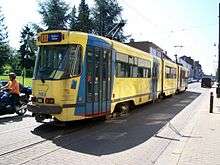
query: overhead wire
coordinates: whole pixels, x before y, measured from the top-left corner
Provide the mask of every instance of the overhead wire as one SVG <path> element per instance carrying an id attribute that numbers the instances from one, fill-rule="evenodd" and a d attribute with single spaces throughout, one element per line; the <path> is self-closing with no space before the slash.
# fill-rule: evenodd
<path id="1" fill-rule="evenodd" d="M 190 31 L 194 29 L 201 29 L 206 28 L 208 27 L 217 25 L 217 21 L 216 23 L 214 23 L 203 25 L 193 25 L 179 28 L 173 29 L 175 30 L 171 29 L 172 30 L 161 32 L 163 31 L 158 31 L 158 33 L 162 33 L 170 35 L 170 33 L 174 33 L 186 31 Z M 160 26 L 156 23 L 152 21 L 153 20 L 149 18 L 145 15 L 139 10 L 133 6 L 131 6 L 128 2 L 127 4 L 126 0 L 120 0 L 135 13 L 136 13 L 136 15 L 143 18 L 143 22 L 144 21 L 149 24 L 153 26 L 154 27 L 158 27 Z M 155 28 L 154 30 L 156 30 Z"/>

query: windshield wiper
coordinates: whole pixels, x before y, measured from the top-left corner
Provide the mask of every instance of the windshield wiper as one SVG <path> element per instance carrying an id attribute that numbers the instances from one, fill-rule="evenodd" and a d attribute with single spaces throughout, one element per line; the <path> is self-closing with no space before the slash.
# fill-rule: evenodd
<path id="1" fill-rule="evenodd" d="M 48 75 L 53 69 L 54 68 L 46 67 L 42 67 L 39 69 L 39 73 L 40 81 L 41 79 L 42 83 L 45 83 L 45 79 L 42 77 L 44 77 L 45 71 Z M 43 72 L 44 74 L 42 74 Z"/>
<path id="2" fill-rule="evenodd" d="M 40 80 L 42 81 L 40 82 L 45 83 L 45 80 L 43 79 Z"/>

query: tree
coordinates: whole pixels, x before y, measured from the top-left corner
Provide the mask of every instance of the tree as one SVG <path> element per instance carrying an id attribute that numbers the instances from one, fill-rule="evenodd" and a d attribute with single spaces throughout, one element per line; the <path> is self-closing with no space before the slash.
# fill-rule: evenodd
<path id="1" fill-rule="evenodd" d="M 11 52 L 10 54 L 12 55 L 10 55 L 8 64 L 12 67 L 11 68 L 10 72 L 15 72 L 17 76 L 18 75 L 21 75 L 22 69 L 20 65 L 20 53 L 16 50 L 12 48 L 11 47 Z M 5 70 L 4 71 L 5 73 Z"/>
<path id="2" fill-rule="evenodd" d="M 35 23 L 33 23 L 29 26 L 31 26 L 31 28 L 34 32 L 35 33 L 43 32 L 44 30 L 41 26 Z"/>
<path id="3" fill-rule="evenodd" d="M 34 73 L 33 72 L 33 67 L 35 62 L 35 58 L 36 48 L 34 39 L 35 35 L 34 31 L 27 25 L 22 29 L 21 36 L 21 42 L 20 40 L 21 45 L 19 51 L 18 51 L 20 55 L 20 64 L 21 68 L 23 68 L 30 69 L 32 72 L 30 73 Z M 28 75 L 31 76 L 33 75 Z"/>
<path id="4" fill-rule="evenodd" d="M 77 23 L 77 29 L 78 31 L 87 32 L 91 32 L 92 28 L 92 22 L 90 18 L 90 10 L 88 6 L 89 5 L 85 3 L 85 0 L 81 0 L 81 2 L 79 6 L 79 10 L 78 8 L 79 11 Z"/>
<path id="5" fill-rule="evenodd" d="M 46 0 L 45 2 L 41 3 L 39 3 L 40 8 L 39 12 L 42 16 L 43 18 L 43 22 L 48 28 L 48 30 L 61 29 L 67 29 L 67 23 L 70 17 L 69 13 L 68 12 L 69 8 L 67 4 L 63 1 L 65 0 Z"/>
<path id="6" fill-rule="evenodd" d="M 118 5 L 117 1 L 115 0 L 95 0 L 95 6 L 93 10 L 94 24 L 98 26 L 94 26 L 94 32 L 99 35 L 106 36 L 120 21 L 120 17 L 122 9 L 122 7 Z M 115 37 L 119 40 L 122 41 L 126 38 L 123 34 L 123 30 L 122 28 L 116 33 Z M 125 22 L 124 20 L 123 22 Z"/>
<path id="7" fill-rule="evenodd" d="M 5 18 L 3 14 L 1 14 L 1 7 L 0 9 L 0 74 L 2 74 L 4 70 L 3 71 L 3 67 L 8 61 L 10 53 L 10 48 L 8 42 L 8 37 L 7 28 L 4 23 L 4 20 Z"/>
<path id="8" fill-rule="evenodd" d="M 69 27 L 70 25 L 70 30 L 77 30 L 77 18 L 76 13 L 76 9 L 75 5 L 72 9 L 71 13 L 70 14 L 70 20 Z"/>

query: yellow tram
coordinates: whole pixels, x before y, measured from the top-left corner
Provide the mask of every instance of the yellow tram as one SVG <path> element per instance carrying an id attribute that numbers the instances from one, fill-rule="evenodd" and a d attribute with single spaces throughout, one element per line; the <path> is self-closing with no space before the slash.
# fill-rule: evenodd
<path id="1" fill-rule="evenodd" d="M 48 118 L 53 118 L 60 121 L 70 121 L 109 115 L 124 108 L 127 109 L 131 106 L 145 103 L 159 98 L 160 97 L 173 94 L 180 91 L 184 91 L 187 87 L 187 69 L 169 60 L 153 56 L 140 50 L 110 39 L 90 34 L 70 31 L 46 31 L 38 34 L 38 39 L 37 44 L 39 47 L 39 52 L 36 61 L 33 79 L 33 93 L 32 102 L 28 104 L 28 108 L 35 116 L 36 120 L 40 122 Z"/>

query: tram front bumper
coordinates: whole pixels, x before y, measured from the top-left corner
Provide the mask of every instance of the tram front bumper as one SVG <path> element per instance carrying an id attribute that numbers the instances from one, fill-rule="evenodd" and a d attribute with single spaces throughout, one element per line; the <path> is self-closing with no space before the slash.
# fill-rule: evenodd
<path id="1" fill-rule="evenodd" d="M 27 105 L 27 109 L 31 112 L 33 113 L 48 114 L 61 114 L 62 110 L 62 107 L 57 105 L 48 105 L 50 106 L 46 105 L 37 105 L 31 102 L 32 103 L 28 103 Z"/>

